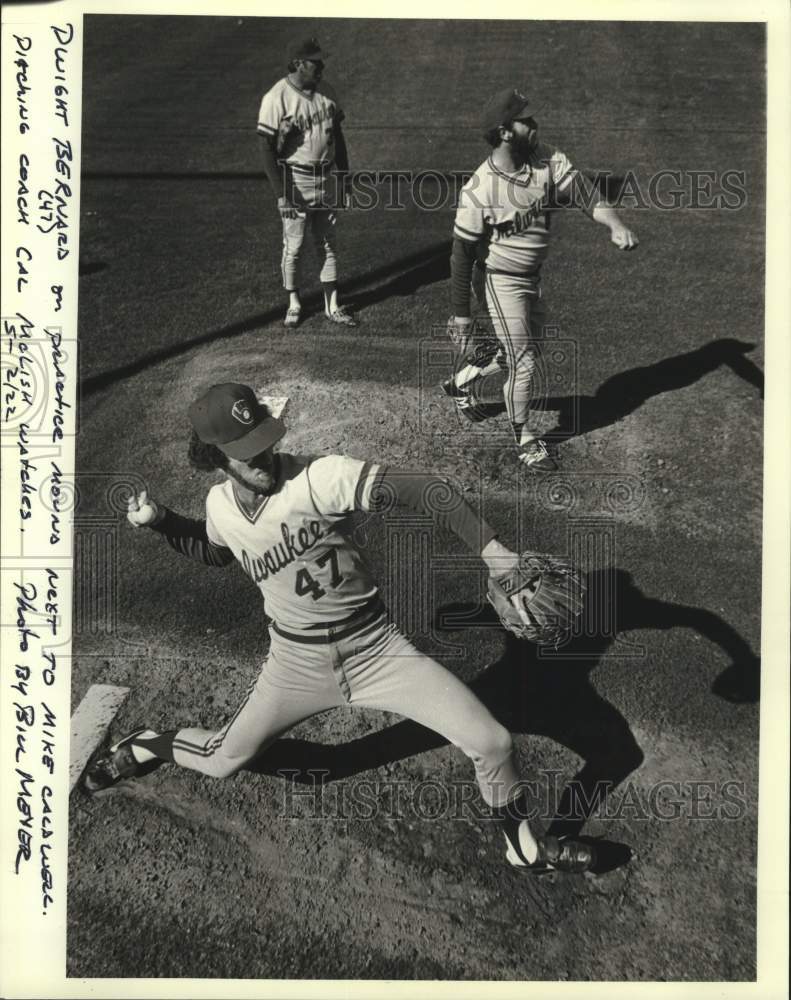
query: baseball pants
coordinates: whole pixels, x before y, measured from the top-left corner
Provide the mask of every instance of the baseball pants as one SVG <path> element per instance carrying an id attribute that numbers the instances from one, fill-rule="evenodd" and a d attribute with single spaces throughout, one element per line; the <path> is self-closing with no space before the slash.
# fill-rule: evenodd
<path id="1" fill-rule="evenodd" d="M 524 444 L 538 436 L 528 426 L 531 404 L 531 399 L 535 400 L 534 384 L 537 378 L 541 355 L 540 346 L 546 320 L 546 314 L 538 282 L 533 278 L 515 275 L 487 272 L 485 282 L 486 300 L 494 331 L 505 353 L 507 373 L 503 388 L 504 402 L 518 443 Z"/>
<path id="2" fill-rule="evenodd" d="M 322 209 L 307 208 L 298 210 L 296 217 L 283 219 L 283 250 L 281 262 L 281 269 L 284 288 L 288 291 L 294 291 L 299 288 L 301 275 L 301 255 L 306 232 L 309 232 L 322 263 L 319 278 L 322 283 L 337 283 L 336 228 L 337 215 L 334 211 Z"/>
<path id="3" fill-rule="evenodd" d="M 173 759 L 177 764 L 217 777 L 231 776 L 296 723 L 330 708 L 356 706 L 398 713 L 442 735 L 471 759 L 483 798 L 491 808 L 506 805 L 517 796 L 519 779 L 514 766 L 512 737 L 465 684 L 434 660 L 417 650 L 382 614 L 350 636 L 311 643 L 280 637 L 273 631 L 269 656 L 236 713 L 218 732 L 195 728 L 181 729 L 172 740 Z"/>

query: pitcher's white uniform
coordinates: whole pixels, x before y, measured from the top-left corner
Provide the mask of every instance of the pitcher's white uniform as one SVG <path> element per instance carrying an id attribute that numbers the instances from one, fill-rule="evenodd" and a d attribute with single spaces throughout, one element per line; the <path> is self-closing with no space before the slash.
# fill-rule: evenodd
<path id="1" fill-rule="evenodd" d="M 220 778 L 235 772 L 282 733 L 304 719 L 333 707 L 362 706 L 400 713 L 441 734 L 471 758 L 484 800 L 496 808 L 512 800 L 518 784 L 510 734 L 498 723 L 470 689 L 440 664 L 419 651 L 389 622 L 376 585 L 355 545 L 338 529 L 351 510 L 368 510 L 379 467 L 343 456 L 326 456 L 313 461 L 280 453 L 279 488 L 252 513 L 240 506 L 230 481 L 214 486 L 207 497 L 206 536 L 213 547 L 232 553 L 260 589 L 272 620 L 270 651 L 259 676 L 231 720 L 217 733 L 194 727 L 176 732 L 171 743 L 174 762 Z"/>
<path id="2" fill-rule="evenodd" d="M 379 467 L 341 456 L 327 456 L 311 461 L 282 453 L 280 459 L 282 487 L 274 495 L 262 498 L 258 511 L 251 515 L 239 505 L 230 479 L 213 487 L 207 497 L 207 537 L 212 544 L 229 548 L 261 592 L 276 630 L 294 633 L 311 632 L 347 618 L 377 596 L 378 590 L 358 550 L 350 544 L 336 528 L 355 507 L 355 493 L 359 490 L 358 505 L 368 506 L 371 488 Z"/>
<path id="3" fill-rule="evenodd" d="M 548 252 L 549 230 L 547 211 L 553 191 L 563 193 L 577 173 L 565 154 L 539 142 L 533 154 L 532 161 L 512 175 L 497 169 L 490 157 L 480 166 L 462 188 L 454 226 L 454 236 L 475 243 L 486 241 L 484 260 L 488 272 L 508 274 L 529 279 L 538 293 L 539 272 Z"/>

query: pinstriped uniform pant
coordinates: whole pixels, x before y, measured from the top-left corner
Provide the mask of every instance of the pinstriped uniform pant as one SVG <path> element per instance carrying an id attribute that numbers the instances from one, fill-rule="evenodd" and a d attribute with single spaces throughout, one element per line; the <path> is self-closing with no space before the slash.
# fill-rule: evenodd
<path id="1" fill-rule="evenodd" d="M 324 283 L 335 283 L 337 279 L 336 225 L 338 216 L 334 209 L 339 205 L 337 176 L 317 164 L 315 170 L 287 169 L 284 176 L 285 193 L 289 201 L 298 208 L 296 218 L 282 219 L 283 239 L 283 249 L 281 261 L 281 271 L 284 288 L 288 291 L 294 291 L 299 288 L 302 275 L 301 260 L 305 235 L 309 234 L 321 262 L 320 281 Z"/>
<path id="2" fill-rule="evenodd" d="M 382 615 L 349 637 L 314 645 L 282 638 L 273 632 L 270 654 L 235 715 L 217 733 L 198 728 L 180 729 L 172 743 L 175 763 L 217 777 L 230 776 L 296 723 L 325 710 L 349 705 L 395 712 L 439 733 L 471 758 L 482 795 L 489 806 L 502 806 L 513 799 L 518 791 L 511 736 L 468 687 L 445 668 L 417 649 Z"/>
<path id="3" fill-rule="evenodd" d="M 536 436 L 528 426 L 533 386 L 541 351 L 540 345 L 546 320 L 546 310 L 542 300 L 538 280 L 534 277 L 486 272 L 486 302 L 495 333 L 505 353 L 508 371 L 503 388 L 505 406 L 518 443 L 525 443 Z"/>
<path id="4" fill-rule="evenodd" d="M 324 283 L 335 283 L 337 279 L 336 224 L 337 218 L 336 213 L 331 210 L 307 208 L 298 212 L 295 218 L 283 219 L 283 250 L 281 264 L 281 269 L 284 288 L 290 291 L 299 289 L 301 274 L 301 254 L 306 232 L 309 232 L 321 261 L 320 281 Z"/>

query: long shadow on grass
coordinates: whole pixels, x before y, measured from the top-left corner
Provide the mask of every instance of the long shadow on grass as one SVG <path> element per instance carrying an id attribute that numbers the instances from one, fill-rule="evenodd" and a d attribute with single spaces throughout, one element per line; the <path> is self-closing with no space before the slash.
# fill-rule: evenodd
<path id="1" fill-rule="evenodd" d="M 746 641 L 728 623 L 707 609 L 675 604 L 644 596 L 625 570 L 613 569 L 589 572 L 585 632 L 547 658 L 538 656 L 537 647 L 508 635 L 505 651 L 498 661 L 486 667 L 470 685 L 497 719 L 513 733 L 542 735 L 570 749 L 585 762 L 564 790 L 549 828 L 556 834 L 577 835 L 592 812 L 604 805 L 608 795 L 642 763 L 643 754 L 624 716 L 596 691 L 589 677 L 604 655 L 629 657 L 633 662 L 647 657 L 644 648 L 627 643 L 621 635 L 629 630 L 690 628 L 721 647 L 733 663 L 714 680 L 712 692 L 732 702 L 754 702 L 759 698 L 760 662 Z M 313 785 L 342 779 L 443 746 L 448 742 L 434 731 L 408 720 L 347 743 L 330 746 L 294 738 L 279 739 L 246 768 L 257 773 L 280 774 L 294 781 Z M 501 627 L 490 608 L 449 605 L 438 611 L 438 628 Z M 593 621 L 604 607 L 606 621 Z M 651 664 L 638 662 L 634 669 L 641 670 Z"/>
<path id="2" fill-rule="evenodd" d="M 535 409 L 558 412 L 558 423 L 541 436 L 555 441 L 563 440 L 611 425 L 632 413 L 653 397 L 690 386 L 723 365 L 728 367 L 739 377 L 759 390 L 760 399 L 764 398 L 764 374 L 746 355 L 755 348 L 755 344 L 731 338 L 720 338 L 687 353 L 671 357 L 650 365 L 637 367 L 619 373 L 606 380 L 593 395 L 541 396 L 539 384 Z M 487 378 L 479 394 L 482 405 L 489 416 L 499 415 L 505 409 L 502 397 L 502 374 L 497 373 Z"/>
<path id="3" fill-rule="evenodd" d="M 691 352 L 675 356 L 650 365 L 633 368 L 615 375 L 604 382 L 593 395 L 583 395 L 542 398 L 542 408 L 559 411 L 558 422 L 546 435 L 555 439 L 572 437 L 613 424 L 633 412 L 653 397 L 690 386 L 721 366 L 726 365 L 739 377 L 759 390 L 760 398 L 764 397 L 764 375 L 752 361 L 745 357 L 757 345 L 731 338 L 723 338 L 706 344 Z"/>
<path id="4" fill-rule="evenodd" d="M 406 271 L 382 286 L 361 294 L 352 300 L 355 307 L 369 305 L 395 294 L 408 294 L 421 284 L 441 280 L 449 274 L 447 261 L 450 253 L 450 243 L 445 241 L 430 246 L 341 284 L 340 291 L 348 295 L 358 289 L 363 289 L 381 279 Z M 126 378 L 136 375 L 150 367 L 179 356 L 207 344 L 241 335 L 281 319 L 283 315 L 282 305 L 229 325 L 150 352 L 124 365 L 86 378 L 79 384 L 83 399 Z M 306 316 L 324 307 L 320 292 L 303 298 L 303 312 Z"/>

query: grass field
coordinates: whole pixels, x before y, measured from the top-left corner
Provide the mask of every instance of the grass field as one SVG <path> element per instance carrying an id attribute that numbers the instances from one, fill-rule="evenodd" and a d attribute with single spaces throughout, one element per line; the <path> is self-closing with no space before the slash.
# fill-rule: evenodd
<path id="1" fill-rule="evenodd" d="M 119 487 L 147 484 L 156 498 L 198 517 L 210 482 L 186 465 L 187 404 L 209 382 L 240 379 L 292 397 L 287 450 L 341 453 L 444 472 L 459 482 L 511 546 L 560 550 L 595 527 L 588 577 L 599 611 L 586 637 L 547 663 L 478 614 L 466 626 L 433 624 L 439 610 L 480 604 L 481 575 L 446 570 L 464 554 L 456 539 L 437 533 L 432 554 L 447 568 L 428 581 L 425 566 L 392 561 L 393 530 L 374 518 L 362 525 L 365 549 L 400 625 L 476 690 L 513 732 L 528 777 L 612 781 L 608 813 L 591 817 L 584 831 L 611 844 L 608 870 L 578 879 L 555 877 L 528 884 L 504 867 L 500 844 L 485 819 L 441 820 L 387 807 L 393 784 L 469 781 L 468 760 L 415 724 L 378 713 L 330 713 L 298 726 L 261 770 L 325 768 L 332 779 L 315 795 L 336 818 L 312 820 L 304 785 L 261 772 L 218 783 L 171 767 L 97 799 L 72 796 L 70 840 L 68 959 L 70 976 L 271 978 L 745 980 L 754 979 L 761 516 L 765 122 L 762 29 L 754 25 L 560 23 L 350 21 L 97 17 L 86 18 L 80 304 L 81 426 L 78 447 L 83 582 L 75 643 L 73 703 L 95 682 L 131 687 L 116 730 L 222 724 L 255 674 L 267 647 L 258 594 L 237 568 L 215 572 L 175 556 L 156 536 L 129 530 L 118 510 Z M 744 172 L 747 200 L 739 209 L 623 209 L 642 242 L 636 254 L 619 254 L 582 213 L 558 213 L 543 282 L 550 315 L 569 362 L 546 420 L 579 415 L 553 485 L 525 478 L 515 467 L 501 424 L 463 427 L 437 390 L 447 349 L 448 259 L 453 208 L 350 211 L 340 221 L 344 297 L 360 312 L 360 329 L 340 332 L 313 314 L 295 331 L 283 330 L 279 221 L 259 166 L 255 121 L 261 95 L 283 72 L 286 41 L 313 32 L 332 53 L 326 73 L 341 97 L 353 170 L 472 171 L 486 154 L 474 123 L 489 92 L 512 83 L 535 95 L 543 134 L 588 172 L 633 173 L 644 189 L 658 170 Z M 339 815 L 338 798 L 362 779 L 378 783 L 375 816 Z M 720 697 L 726 683 L 744 694 L 739 704 Z M 729 819 L 723 795 L 727 783 L 738 803 Z M 667 782 L 652 811 L 641 807 Z"/>

